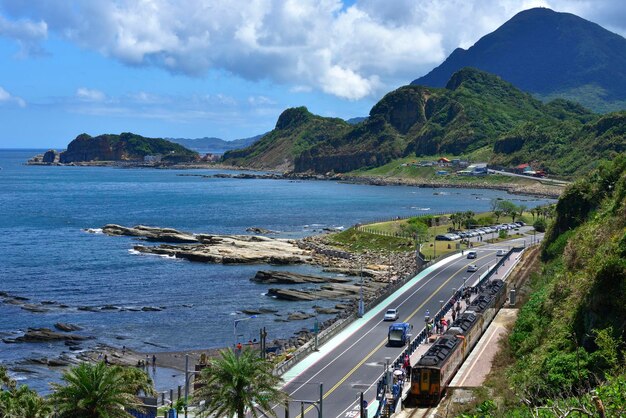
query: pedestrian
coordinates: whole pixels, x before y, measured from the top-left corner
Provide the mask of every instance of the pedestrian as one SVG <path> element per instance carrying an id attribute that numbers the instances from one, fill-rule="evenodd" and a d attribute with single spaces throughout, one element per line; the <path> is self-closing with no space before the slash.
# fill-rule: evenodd
<path id="1" fill-rule="evenodd" d="M 104 355 L 104 362 L 106 365 L 110 365 L 109 364 L 108 356 L 106 355 Z"/>
<path id="2" fill-rule="evenodd" d="M 153 353 L 152 360 L 152 366 L 155 367 L 156 365 L 156 357 Z"/>
<path id="3" fill-rule="evenodd" d="M 452 321 L 453 323 L 456 319 L 456 310 L 453 309 L 451 314 L 452 316 Z"/>
<path id="4" fill-rule="evenodd" d="M 125 355 L 126 349 L 125 345 L 123 345 L 122 350 L 122 355 Z"/>
<path id="5" fill-rule="evenodd" d="M 146 369 L 148 368 L 150 363 L 150 359 L 148 354 L 146 354 L 145 365 Z"/>

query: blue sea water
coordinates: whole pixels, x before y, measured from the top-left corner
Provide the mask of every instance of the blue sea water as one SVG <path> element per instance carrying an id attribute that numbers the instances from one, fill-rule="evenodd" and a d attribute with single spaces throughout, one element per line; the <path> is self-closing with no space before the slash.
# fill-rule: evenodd
<path id="1" fill-rule="evenodd" d="M 188 174 L 216 174 L 210 170 L 125 169 L 109 167 L 67 167 L 27 166 L 23 164 L 37 150 L 0 150 L 0 290 L 28 298 L 34 305 L 48 300 L 68 305 L 65 309 L 53 308 L 47 313 L 31 313 L 17 306 L 0 303 L 0 339 L 18 336 L 29 327 L 53 327 L 55 322 L 68 322 L 85 327 L 84 333 L 97 338 L 87 344 L 103 343 L 135 349 L 168 351 L 226 346 L 234 342 L 233 319 L 246 317 L 239 310 L 264 308 L 275 309 L 284 317 L 285 313 L 301 310 L 311 312 L 314 305 L 335 305 L 335 301 L 299 303 L 274 300 L 264 295 L 270 286 L 250 282 L 256 271 L 269 268 L 321 274 L 319 270 L 311 266 L 212 265 L 134 254 L 131 250 L 136 241 L 127 237 L 112 237 L 84 232 L 88 228 L 99 228 L 110 222 L 130 226 L 139 224 L 169 227 L 196 233 L 246 234 L 246 228 L 254 226 L 279 231 L 281 237 L 300 237 L 319 232 L 323 228 L 345 227 L 378 219 L 443 211 L 486 211 L 493 198 L 499 197 L 523 203 L 530 208 L 548 202 L 544 199 L 511 195 L 501 191 L 466 189 L 434 189 L 397 186 L 368 186 L 325 181 L 252 180 L 197 177 Z M 301 328 L 311 328 L 314 320 L 277 323 L 278 315 L 266 314 L 239 323 L 236 337 L 245 341 L 257 337 L 260 327 L 267 327 L 269 340 L 288 337 Z M 14 366 L 26 358 L 52 356 L 67 349 L 63 344 L 8 344 L 0 342 L 0 364 Z M 20 375 L 24 382 L 44 392 L 58 374 L 28 366 L 36 373 Z M 104 305 L 138 308 L 145 306 L 165 307 L 161 312 L 91 312 L 76 310 L 80 306 Z"/>

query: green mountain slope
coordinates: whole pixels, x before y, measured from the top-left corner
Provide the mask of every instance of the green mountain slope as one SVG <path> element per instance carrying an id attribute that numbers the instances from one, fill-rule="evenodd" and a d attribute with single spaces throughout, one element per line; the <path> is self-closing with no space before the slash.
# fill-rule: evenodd
<path id="1" fill-rule="evenodd" d="M 534 168 L 547 170 L 550 174 L 570 177 L 589 172 L 603 160 L 609 160 L 626 149 L 626 121 L 622 112 L 602 116 L 591 112 L 578 104 L 561 99 L 545 104 L 496 76 L 469 67 L 454 73 L 444 89 L 430 88 L 414 85 L 404 86 L 384 96 L 371 110 L 367 119 L 355 125 L 350 125 L 339 119 L 325 118 L 311 114 L 306 108 L 287 109 L 280 117 L 275 128 L 261 140 L 247 148 L 226 153 L 223 161 L 228 164 L 261 169 L 292 170 L 296 172 L 342 173 L 385 165 L 399 159 L 415 157 L 434 157 L 442 155 L 480 155 L 481 160 L 495 166 L 510 167 L 523 163 L 531 163 Z"/>
<path id="2" fill-rule="evenodd" d="M 279 117 L 275 128 L 254 144 L 244 149 L 229 151 L 224 154 L 223 162 L 227 164 L 258 169 L 293 170 L 295 158 L 316 144 L 337 137 L 348 131 L 351 125 L 341 119 L 320 117 L 309 112 L 306 107 L 286 109 Z"/>
<path id="3" fill-rule="evenodd" d="M 524 91 L 531 92 L 542 99 L 549 100 L 560 97 L 576 101 L 596 111 L 602 112 L 626 109 L 626 39 L 578 16 L 567 13 L 560 13 L 544 8 L 534 8 L 519 13 L 493 32 L 485 36 L 467 50 L 458 48 L 439 66 L 426 75 L 413 81 L 412 84 L 443 88 L 453 73 L 464 67 L 471 66 L 500 76 Z"/>
<path id="4" fill-rule="evenodd" d="M 107 134 L 92 137 L 87 134 L 81 134 L 68 144 L 67 150 L 60 154 L 60 163 L 99 161 L 142 161 L 146 155 L 161 155 L 164 161 L 175 162 L 181 162 L 192 161 L 198 157 L 196 153 L 178 144 L 159 138 L 147 138 L 131 133 L 123 133 L 119 135 Z"/>
<path id="5" fill-rule="evenodd" d="M 547 399 L 563 398 L 578 393 L 587 393 L 604 380 L 624 372 L 626 364 L 626 217 L 626 158 L 623 154 L 611 164 L 605 164 L 587 178 L 569 187 L 557 203 L 554 221 L 548 232 L 542 248 L 544 264 L 542 273 L 532 279 L 533 293 L 521 311 L 510 339 L 510 345 L 515 362 L 510 371 L 511 382 L 519 394 L 540 403 Z M 594 124 L 594 130 L 602 124 Z"/>

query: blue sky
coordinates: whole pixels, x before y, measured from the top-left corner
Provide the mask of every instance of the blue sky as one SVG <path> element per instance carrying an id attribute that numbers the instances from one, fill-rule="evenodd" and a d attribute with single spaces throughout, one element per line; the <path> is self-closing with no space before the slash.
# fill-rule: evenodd
<path id="1" fill-rule="evenodd" d="M 64 148 L 71 139 L 84 132 L 94 135 L 128 131 L 151 137 L 195 137 L 214 136 L 229 140 L 251 136 L 271 130 L 284 108 L 304 105 L 316 114 L 346 118 L 367 115 L 371 106 L 387 92 L 428 72 L 458 46 L 466 48 L 520 11 L 537 5 L 577 14 L 624 36 L 626 32 L 626 7 L 619 0 L 353 0 L 107 0 L 0 0 L 0 148 Z"/>

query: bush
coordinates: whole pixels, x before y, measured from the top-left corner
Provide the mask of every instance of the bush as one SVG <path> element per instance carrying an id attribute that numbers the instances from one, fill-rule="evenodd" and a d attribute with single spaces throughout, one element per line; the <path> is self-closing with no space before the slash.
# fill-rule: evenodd
<path id="1" fill-rule="evenodd" d="M 499 233 L 499 238 L 501 239 L 505 239 L 508 237 L 508 233 L 507 230 L 500 230 Z"/>
<path id="2" fill-rule="evenodd" d="M 545 219 L 541 218 L 538 218 L 534 223 L 533 225 L 534 229 L 538 232 L 545 232 L 547 227 L 547 225 Z"/>

